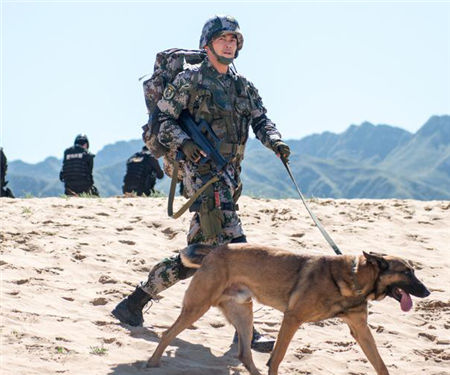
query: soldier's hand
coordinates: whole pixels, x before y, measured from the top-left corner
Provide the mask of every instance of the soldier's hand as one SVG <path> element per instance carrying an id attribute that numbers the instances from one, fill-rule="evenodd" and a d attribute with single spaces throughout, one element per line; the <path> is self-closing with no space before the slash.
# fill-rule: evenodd
<path id="1" fill-rule="evenodd" d="M 280 140 L 276 140 L 272 146 L 272 148 L 277 155 L 278 156 L 280 157 L 281 155 L 287 162 L 291 152 L 289 146 L 284 142 Z"/>
<path id="2" fill-rule="evenodd" d="M 191 140 L 188 140 L 184 142 L 182 146 L 182 150 L 185 155 L 187 159 L 193 162 L 198 162 L 203 154 L 204 157 L 206 155 L 205 154 L 202 149 L 198 146 Z"/>

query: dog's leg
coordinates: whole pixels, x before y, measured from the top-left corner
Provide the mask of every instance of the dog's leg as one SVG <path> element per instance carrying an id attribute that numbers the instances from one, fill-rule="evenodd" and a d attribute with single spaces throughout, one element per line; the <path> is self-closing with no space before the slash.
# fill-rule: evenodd
<path id="1" fill-rule="evenodd" d="M 160 359 L 166 348 L 170 343 L 178 334 L 191 325 L 207 312 L 211 305 L 201 305 L 199 306 L 192 306 L 187 308 L 184 306 L 180 315 L 173 325 L 165 332 L 163 334 L 160 342 L 152 356 L 147 363 L 147 367 L 158 367 L 160 364 Z"/>
<path id="2" fill-rule="evenodd" d="M 238 357 L 242 362 L 251 375 L 261 375 L 261 374 L 256 367 L 253 360 L 251 350 L 251 342 L 253 331 L 253 320 L 252 301 L 250 298 L 248 302 L 243 303 L 239 303 L 232 299 L 228 299 L 219 304 L 219 308 L 221 309 L 225 316 L 235 328 L 238 334 Z"/>
<path id="3" fill-rule="evenodd" d="M 204 268 L 198 270 L 194 276 L 185 294 L 183 302 L 183 307 L 180 315 L 173 325 L 162 335 L 161 340 L 151 358 L 148 360 L 147 367 L 155 367 L 159 366 L 161 356 L 168 345 L 179 333 L 192 324 L 208 311 L 216 297 L 214 294 L 221 293 L 220 286 L 222 281 L 220 272 L 215 272 L 216 269 L 208 270 Z M 211 277 L 211 273 L 217 276 L 215 279 Z"/>
<path id="4" fill-rule="evenodd" d="M 278 368 L 286 353 L 288 346 L 294 335 L 301 323 L 297 316 L 290 312 L 286 312 L 283 319 L 276 343 L 275 347 L 269 360 L 267 364 L 269 367 L 269 375 L 278 375 Z"/>
<path id="5" fill-rule="evenodd" d="M 347 323 L 353 336 L 360 346 L 368 359 L 375 369 L 378 375 L 390 375 L 379 353 L 375 342 L 367 323 L 367 311 L 362 312 L 352 312 L 340 317 L 343 321 Z"/>

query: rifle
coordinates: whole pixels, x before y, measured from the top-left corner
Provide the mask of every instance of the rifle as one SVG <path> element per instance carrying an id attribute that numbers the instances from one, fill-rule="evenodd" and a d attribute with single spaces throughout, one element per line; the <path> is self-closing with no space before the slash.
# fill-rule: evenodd
<path id="1" fill-rule="evenodd" d="M 217 137 L 209 124 L 205 120 L 201 120 L 198 124 L 194 121 L 188 111 L 184 109 L 179 118 L 180 128 L 205 152 L 206 156 L 200 159 L 199 164 L 203 164 L 209 160 L 213 161 L 217 168 L 217 172 L 225 174 L 236 189 L 237 184 L 234 178 L 231 177 L 225 167 L 228 162 L 219 152 L 221 140 Z M 183 159 L 184 155 L 180 150 L 180 157 Z"/>
<path id="2" fill-rule="evenodd" d="M 179 117 L 179 124 L 183 131 L 203 150 L 206 155 L 200 159 L 199 164 L 203 164 L 210 160 L 214 162 L 218 173 L 226 175 L 236 189 L 238 185 L 235 180 L 231 177 L 226 169 L 228 162 L 219 152 L 221 140 L 215 134 L 211 127 L 205 120 L 201 120 L 198 124 L 194 121 L 188 111 L 184 109 Z M 178 218 L 187 210 L 207 187 L 220 180 L 218 176 L 214 176 L 207 182 L 175 213 L 173 213 L 173 202 L 174 200 L 179 161 L 185 158 L 184 153 L 180 150 L 177 154 L 172 175 L 172 180 L 169 193 L 168 208 L 168 215 L 174 218 Z"/>

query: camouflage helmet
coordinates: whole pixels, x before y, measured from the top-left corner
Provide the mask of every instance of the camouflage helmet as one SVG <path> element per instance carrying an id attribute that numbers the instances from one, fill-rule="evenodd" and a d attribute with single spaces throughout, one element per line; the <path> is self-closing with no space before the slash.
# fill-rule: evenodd
<path id="1" fill-rule="evenodd" d="M 88 149 L 89 147 L 89 141 L 86 135 L 87 134 L 80 134 L 78 135 L 77 135 L 74 141 L 74 145 L 78 145 L 83 146 L 81 145 L 87 144 Z"/>
<path id="2" fill-rule="evenodd" d="M 229 32 L 234 34 L 237 38 L 237 52 L 242 49 L 243 45 L 243 36 L 240 31 L 239 24 L 235 18 L 231 16 L 216 15 L 206 21 L 203 27 L 200 39 L 199 48 L 202 49 L 212 41 L 216 37 L 224 32 Z"/>

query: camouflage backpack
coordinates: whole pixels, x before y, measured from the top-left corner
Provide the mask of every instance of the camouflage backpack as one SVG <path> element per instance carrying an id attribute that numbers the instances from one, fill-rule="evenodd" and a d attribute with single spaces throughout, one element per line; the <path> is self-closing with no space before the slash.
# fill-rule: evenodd
<path id="1" fill-rule="evenodd" d="M 157 137 L 160 129 L 160 124 L 158 118 L 159 110 L 157 106 L 158 101 L 162 98 L 163 92 L 167 84 L 173 81 L 177 74 L 185 69 L 186 64 L 191 65 L 198 64 L 202 62 L 206 56 L 206 52 L 199 50 L 190 50 L 173 48 L 159 52 L 156 56 L 156 60 L 154 66 L 154 71 L 151 77 L 143 82 L 145 101 L 149 115 L 149 120 L 147 124 L 142 127 L 143 131 L 142 137 L 150 152 L 155 158 L 163 157 L 164 172 L 170 177 L 172 177 L 172 168 L 175 156 L 164 146 L 159 142 Z M 181 179 L 180 173 L 182 169 L 179 169 L 178 179 Z M 149 76 L 143 76 L 141 80 L 146 78 Z"/>

